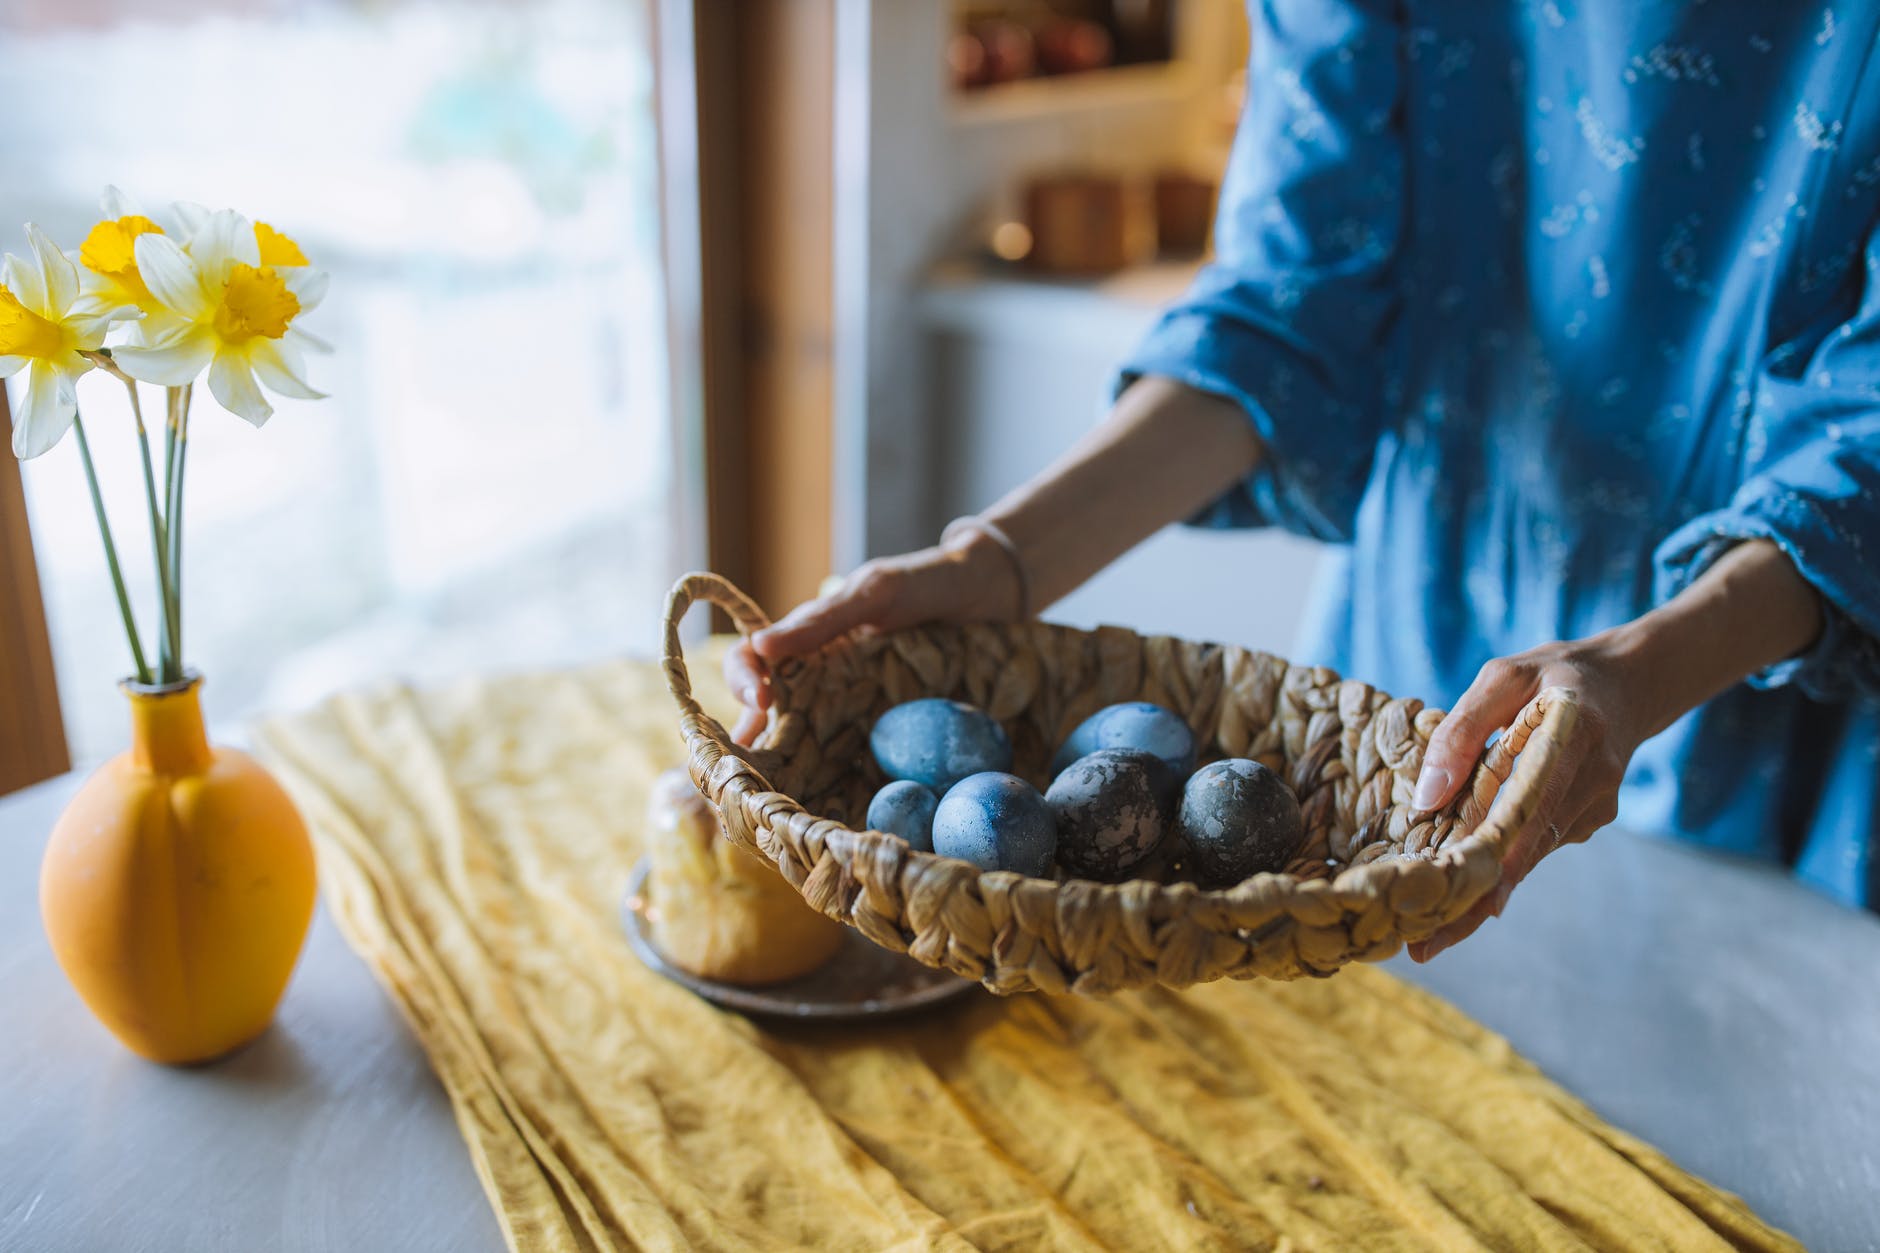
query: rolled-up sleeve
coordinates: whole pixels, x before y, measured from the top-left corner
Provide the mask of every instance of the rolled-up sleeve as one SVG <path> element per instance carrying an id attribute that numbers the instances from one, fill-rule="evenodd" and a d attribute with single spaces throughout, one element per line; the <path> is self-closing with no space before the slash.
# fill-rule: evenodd
<path id="1" fill-rule="evenodd" d="M 1826 335 L 1810 354 L 1787 344 L 1771 354 L 1759 380 L 1745 436 L 1745 478 L 1725 507 L 1697 516 L 1674 532 L 1656 551 L 1658 596 L 1668 598 L 1690 584 L 1733 542 L 1762 538 L 1778 545 L 1823 598 L 1825 629 L 1810 651 L 1753 677 L 1752 684 L 1768 687 L 1792 683 L 1817 699 L 1880 698 L 1880 237 L 1870 237 L 1865 248 L 1864 293 L 1855 316 Z"/>
<path id="2" fill-rule="evenodd" d="M 1383 423 L 1384 395 L 1397 308 L 1393 264 L 1403 223 L 1403 168 L 1399 108 L 1401 40 L 1387 4 L 1300 1 L 1251 5 L 1252 45 L 1248 98 L 1223 186 L 1215 229 L 1216 254 L 1181 301 L 1168 309 L 1120 370 L 1118 390 L 1142 375 L 1159 375 L 1234 401 L 1246 411 L 1266 446 L 1259 469 L 1190 521 L 1206 526 L 1276 526 L 1324 540 L 1349 540 Z"/>

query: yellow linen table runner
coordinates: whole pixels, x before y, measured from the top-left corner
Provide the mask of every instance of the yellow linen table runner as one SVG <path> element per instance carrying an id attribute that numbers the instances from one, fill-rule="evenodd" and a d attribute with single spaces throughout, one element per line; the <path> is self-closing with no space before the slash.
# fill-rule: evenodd
<path id="1" fill-rule="evenodd" d="M 652 779 L 682 758 L 673 708 L 656 664 L 620 661 L 578 671 L 356 693 L 258 728 L 259 746 L 293 791 L 315 832 L 326 902 L 340 928 L 404 1011 L 449 1094 L 468 1148 L 512 1247 L 522 1250 L 645 1249 L 1642 1249 L 1797 1248 L 1733 1198 L 1682 1172 L 1650 1147 L 1605 1125 L 1491 1034 L 1442 1002 L 1368 966 L 1322 981 L 1225 983 L 1094 1001 L 1033 995 L 1004 1001 L 981 991 L 911 1019 L 868 1025 L 759 1024 L 719 1010 L 644 968 L 628 948 L 618 917 Z M 713 657 L 693 671 L 708 708 L 729 713 Z"/>

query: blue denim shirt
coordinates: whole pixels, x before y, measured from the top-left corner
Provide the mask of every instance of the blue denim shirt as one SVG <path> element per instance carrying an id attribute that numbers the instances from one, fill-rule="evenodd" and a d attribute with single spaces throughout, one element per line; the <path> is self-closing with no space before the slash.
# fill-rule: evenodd
<path id="1" fill-rule="evenodd" d="M 1847 902 L 1880 906 L 1880 237 L 1880 69 L 1872 72 L 1880 5 L 1549 0 L 1528 4 L 1275 0 L 1254 4 L 1250 88 L 1216 222 L 1216 256 L 1125 365 L 1122 378 L 1162 374 L 1239 402 L 1271 451 L 1261 469 L 1194 519 L 1210 527 L 1275 525 L 1340 546 L 1312 607 L 1308 658 L 1401 694 L 1452 704 L 1486 659 L 1622 623 L 1678 592 L 1734 540 L 1763 536 L 1777 543 L 1825 598 L 1830 626 L 1814 648 L 1705 704 L 1639 750 L 1621 796 L 1624 823 L 1787 864 L 1812 885 Z"/>

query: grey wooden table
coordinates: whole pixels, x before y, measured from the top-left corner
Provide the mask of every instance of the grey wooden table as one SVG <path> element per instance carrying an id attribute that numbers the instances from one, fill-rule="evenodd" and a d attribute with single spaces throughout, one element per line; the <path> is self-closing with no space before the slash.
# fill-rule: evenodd
<path id="1" fill-rule="evenodd" d="M 46 832 L 76 783 L 61 779 L 0 803 L 0 1250 L 380 1251 L 500 1249 L 501 1239 L 439 1087 L 403 1022 L 322 913 L 275 1027 L 251 1048 L 210 1068 L 171 1071 L 128 1056 L 94 1024 L 58 972 L 38 926 L 35 879 Z M 1880 920 L 1832 906 L 1774 873 L 1612 831 L 1557 856 L 1517 897 L 1508 915 L 1425 968 L 1398 959 L 1390 968 L 1448 998 L 1501 1034 L 1610 1121 L 1653 1142 L 1686 1168 L 1742 1195 L 1766 1218 L 1824 1251 L 1880 1249 Z"/>

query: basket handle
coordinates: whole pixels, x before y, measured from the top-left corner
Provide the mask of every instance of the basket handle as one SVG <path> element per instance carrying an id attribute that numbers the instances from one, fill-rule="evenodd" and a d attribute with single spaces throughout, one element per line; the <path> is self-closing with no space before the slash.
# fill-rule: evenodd
<path id="1" fill-rule="evenodd" d="M 694 697 L 679 632 L 680 623 L 693 604 L 703 601 L 726 611 L 741 634 L 748 636 L 771 624 L 769 619 L 751 598 L 722 576 L 707 572 L 692 572 L 681 577 L 670 590 L 664 612 L 663 653 L 662 666 L 670 692 L 681 712 L 681 733 L 694 757 L 698 758 L 701 738 L 713 751 L 704 758 L 709 761 L 727 755 L 743 760 L 743 751 L 733 743 L 721 724 L 705 713 Z"/>
<path id="2" fill-rule="evenodd" d="M 1497 863 L 1540 807 L 1548 781 L 1577 725 L 1579 710 L 1577 693 L 1555 685 L 1542 690 L 1489 749 L 1472 777 L 1471 792 L 1457 812 L 1464 830 L 1493 851 Z"/>

